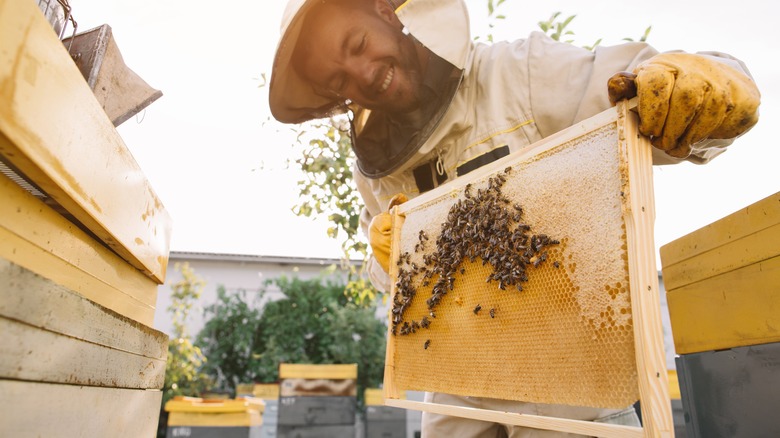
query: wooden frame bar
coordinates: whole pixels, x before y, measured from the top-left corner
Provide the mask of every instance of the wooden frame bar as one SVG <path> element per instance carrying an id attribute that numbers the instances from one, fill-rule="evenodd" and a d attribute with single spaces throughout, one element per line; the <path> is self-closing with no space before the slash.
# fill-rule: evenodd
<path id="1" fill-rule="evenodd" d="M 604 437 L 668 437 L 674 434 L 664 354 L 653 228 L 655 214 L 652 175 L 652 147 L 647 139 L 639 135 L 637 117 L 631 110 L 635 105 L 635 101 L 620 103 L 615 107 L 534 144 L 518 155 L 511 155 L 449 183 L 448 188 L 453 191 L 488 175 L 509 164 L 533 157 L 566 142 L 578 138 L 607 124 L 617 124 L 619 149 L 627 166 L 627 176 L 622 182 L 622 193 L 626 198 L 623 214 L 627 235 L 630 294 L 639 389 L 644 427 L 640 428 L 559 418 L 536 416 L 404 400 L 401 396 L 401 390 L 412 390 L 416 388 L 398 388 L 395 381 L 394 338 L 389 329 L 385 371 L 384 397 L 385 405 L 434 413 L 542 429 Z M 400 230 L 404 222 L 404 212 L 442 196 L 440 190 L 433 190 L 393 209 L 393 230 Z M 400 232 L 394 232 L 390 260 L 398 260 L 400 249 Z M 398 278 L 398 268 L 395 263 L 390 263 L 391 278 Z"/>

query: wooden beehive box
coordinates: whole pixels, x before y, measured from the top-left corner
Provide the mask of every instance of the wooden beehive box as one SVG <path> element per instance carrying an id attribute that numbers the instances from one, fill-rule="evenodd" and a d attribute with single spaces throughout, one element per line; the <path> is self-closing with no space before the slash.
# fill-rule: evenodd
<path id="1" fill-rule="evenodd" d="M 34 2 L 0 0 L 0 219 L 0 363 L 0 436 L 152 436 L 157 429 L 167 353 L 167 336 L 152 327 L 158 285 L 164 281 L 171 227 L 169 216 L 60 41 Z"/>
<path id="2" fill-rule="evenodd" d="M 294 364 L 284 363 L 279 365 L 279 400 L 277 437 L 338 437 L 354 435 L 357 403 L 357 364 Z"/>
<path id="3" fill-rule="evenodd" d="M 779 192 L 663 246 L 660 252 L 676 354 L 684 354 L 774 342 L 780 342 L 780 242 L 780 196 Z"/>
<path id="4" fill-rule="evenodd" d="M 395 406 L 598 436 L 656 436 L 673 432 L 666 381 L 652 228 L 654 217 L 650 144 L 637 133 L 635 115 L 622 104 L 529 147 L 394 208 L 392 275 L 394 280 L 385 376 L 386 403 Z M 520 401 L 600 407 L 625 408 L 641 398 L 645 428 L 632 428 L 469 409 L 400 400 L 402 390 L 419 390 Z"/>
<path id="5" fill-rule="evenodd" d="M 201 398 L 180 396 L 166 402 L 165 409 L 169 413 L 166 436 L 177 437 L 181 436 L 204 437 L 222 436 L 251 438 L 260 436 L 263 419 L 265 404 L 262 400 L 252 397 L 243 397 L 235 399 L 215 399 L 205 400 Z"/>

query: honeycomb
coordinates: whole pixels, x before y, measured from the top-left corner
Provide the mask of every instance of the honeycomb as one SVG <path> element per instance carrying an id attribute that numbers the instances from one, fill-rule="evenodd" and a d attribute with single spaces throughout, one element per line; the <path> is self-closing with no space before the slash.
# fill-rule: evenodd
<path id="1" fill-rule="evenodd" d="M 614 408 L 626 407 L 639 399 L 629 287 L 626 225 L 623 219 L 625 168 L 618 144 L 617 125 L 610 124 L 527 160 L 517 161 L 421 205 L 409 207 L 400 231 L 400 257 L 397 262 L 391 322 L 396 321 L 391 347 L 396 388 L 531 402 Z M 422 274 L 422 266 L 432 267 L 430 258 L 455 219 L 452 213 L 458 204 L 488 193 L 497 181 L 501 181 L 499 193 L 507 210 L 522 207 L 522 217 L 509 226 L 516 230 L 520 223 L 528 226 L 527 235 L 545 235 L 551 238 L 539 251 L 524 258 L 524 279 L 511 288 L 495 280 L 496 267 L 479 257 L 467 257 L 457 251 L 448 273 Z M 461 248 L 469 248 L 479 237 L 465 234 Z M 447 286 L 433 292 L 439 279 Z M 439 296 L 432 307 L 430 297 Z"/>

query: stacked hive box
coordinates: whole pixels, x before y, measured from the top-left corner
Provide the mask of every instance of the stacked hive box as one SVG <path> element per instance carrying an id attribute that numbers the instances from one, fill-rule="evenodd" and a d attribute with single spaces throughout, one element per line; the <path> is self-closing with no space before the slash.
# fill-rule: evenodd
<path id="1" fill-rule="evenodd" d="M 200 398 L 186 397 L 177 397 L 166 403 L 165 410 L 169 413 L 166 437 L 216 438 L 255 438 L 260 437 L 264 407 L 263 401 L 255 398 L 238 398 L 234 400 L 222 399 L 205 400 Z"/>
<path id="2" fill-rule="evenodd" d="M 0 238 L 0 436 L 153 436 L 157 429 L 167 353 L 167 336 L 152 329 L 158 285 L 164 281 L 170 234 L 170 218 L 67 52 L 33 1 L 0 0 Z"/>
<path id="3" fill-rule="evenodd" d="M 280 390 L 277 432 L 278 438 L 342 438 L 355 436 L 357 364 L 334 365 L 279 364 Z"/>
<path id="4" fill-rule="evenodd" d="M 366 409 L 366 438 L 407 438 L 407 412 L 403 409 L 388 406 L 384 406 L 384 397 L 381 389 L 367 388 L 364 393 L 364 397 Z"/>
<path id="5" fill-rule="evenodd" d="M 262 438 L 273 438 L 277 437 L 279 388 L 279 384 L 255 384 L 253 387 L 253 396 L 264 401 L 265 405 L 265 410 L 263 416 Z"/>
<path id="6" fill-rule="evenodd" d="M 677 366 L 688 437 L 753 436 L 780 436 L 780 424 L 776 417 L 780 398 L 780 279 L 780 194 L 777 193 L 662 247 L 661 257 L 677 360 Z"/>

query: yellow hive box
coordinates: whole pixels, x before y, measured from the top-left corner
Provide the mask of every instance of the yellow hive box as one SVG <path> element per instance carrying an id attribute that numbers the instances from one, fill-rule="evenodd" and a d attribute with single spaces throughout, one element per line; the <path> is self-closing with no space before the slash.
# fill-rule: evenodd
<path id="1" fill-rule="evenodd" d="M 240 398 L 233 400 L 224 399 L 220 400 L 209 400 L 191 397 L 176 397 L 165 404 L 165 410 L 169 413 L 168 426 L 194 426 L 217 427 L 231 426 L 238 427 L 253 427 L 262 425 L 262 416 L 265 406 L 262 400 L 254 398 Z"/>
<path id="2" fill-rule="evenodd" d="M 364 401 L 366 406 L 380 406 L 384 405 L 384 390 L 380 388 L 366 388 L 364 391 Z M 405 395 L 401 393 L 400 399 L 406 399 Z"/>
<path id="3" fill-rule="evenodd" d="M 676 353 L 684 354 L 780 341 L 780 231 L 780 191 L 747 207 L 661 247 L 660 252 Z"/>
<path id="4" fill-rule="evenodd" d="M 364 392 L 364 400 L 366 406 L 380 406 L 384 404 L 384 397 L 382 389 L 374 388 L 367 388 Z"/>
<path id="5" fill-rule="evenodd" d="M 307 379 L 357 379 L 357 364 L 322 364 L 318 365 L 310 364 L 279 364 L 279 379 L 286 379 L 300 378 Z"/>
<path id="6" fill-rule="evenodd" d="M 255 398 L 266 400 L 277 400 L 279 397 L 279 384 L 255 384 L 253 390 L 253 394 Z"/>

